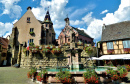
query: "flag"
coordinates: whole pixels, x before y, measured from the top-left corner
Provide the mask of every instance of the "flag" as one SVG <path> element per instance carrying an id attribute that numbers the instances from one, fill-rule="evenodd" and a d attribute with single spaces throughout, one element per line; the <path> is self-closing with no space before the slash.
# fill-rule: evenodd
<path id="1" fill-rule="evenodd" d="M 27 50 L 29 50 L 29 39 L 27 45 Z"/>

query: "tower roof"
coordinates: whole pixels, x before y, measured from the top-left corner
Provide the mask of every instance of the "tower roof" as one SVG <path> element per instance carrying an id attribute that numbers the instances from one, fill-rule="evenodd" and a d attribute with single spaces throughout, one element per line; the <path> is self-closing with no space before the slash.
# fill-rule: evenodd
<path id="1" fill-rule="evenodd" d="M 50 16 L 49 11 L 47 11 L 44 19 L 43 23 L 52 23 Z"/>

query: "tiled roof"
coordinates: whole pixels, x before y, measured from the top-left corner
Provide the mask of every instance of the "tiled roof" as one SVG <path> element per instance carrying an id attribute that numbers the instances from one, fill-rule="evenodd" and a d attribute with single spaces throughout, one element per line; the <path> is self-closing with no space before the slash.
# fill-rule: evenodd
<path id="1" fill-rule="evenodd" d="M 94 39 L 91 37 L 86 33 L 84 31 L 77 28 L 71 27 L 74 29 L 78 32 L 78 34 L 89 38 Z"/>
<path id="2" fill-rule="evenodd" d="M 8 39 L 0 37 L 0 43 L 4 44 L 2 46 L 3 48 L 7 48 L 8 46 Z"/>
<path id="3" fill-rule="evenodd" d="M 101 41 L 107 41 L 121 39 L 125 39 L 130 38 L 130 21 L 125 21 L 123 22 L 117 23 L 109 25 L 104 25 L 106 26 L 102 28 L 102 34 Z"/>

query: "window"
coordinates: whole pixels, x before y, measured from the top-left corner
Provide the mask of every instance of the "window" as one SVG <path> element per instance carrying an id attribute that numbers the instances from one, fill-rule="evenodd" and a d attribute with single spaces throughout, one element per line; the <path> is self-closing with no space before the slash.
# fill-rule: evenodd
<path id="1" fill-rule="evenodd" d="M 109 49 L 113 49 L 113 42 L 107 42 L 107 47 L 108 51 Z"/>
<path id="2" fill-rule="evenodd" d="M 47 28 L 47 23 L 46 26 Z"/>
<path id="3" fill-rule="evenodd" d="M 30 17 L 27 17 L 27 22 L 30 22 Z"/>
<path id="4" fill-rule="evenodd" d="M 33 43 L 35 41 L 32 39 L 30 39 L 30 43 Z"/>
<path id="5" fill-rule="evenodd" d="M 49 28 L 52 29 L 52 25 L 49 25 Z"/>
<path id="6" fill-rule="evenodd" d="M 34 32 L 34 28 L 30 28 L 30 32 Z"/>
<path id="7" fill-rule="evenodd" d="M 70 39 L 68 39 L 68 42 L 70 42 Z"/>
<path id="8" fill-rule="evenodd" d="M 124 48 L 130 48 L 130 40 L 124 40 L 123 43 Z"/>
<path id="9" fill-rule="evenodd" d="M 49 33 L 49 36 L 51 36 L 51 33 Z"/>

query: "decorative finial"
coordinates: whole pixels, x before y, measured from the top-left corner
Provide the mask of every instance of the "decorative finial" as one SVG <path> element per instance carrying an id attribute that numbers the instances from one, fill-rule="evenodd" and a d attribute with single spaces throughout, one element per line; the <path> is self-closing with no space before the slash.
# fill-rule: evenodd
<path id="1" fill-rule="evenodd" d="M 49 5 L 48 7 L 48 12 L 49 10 Z"/>

